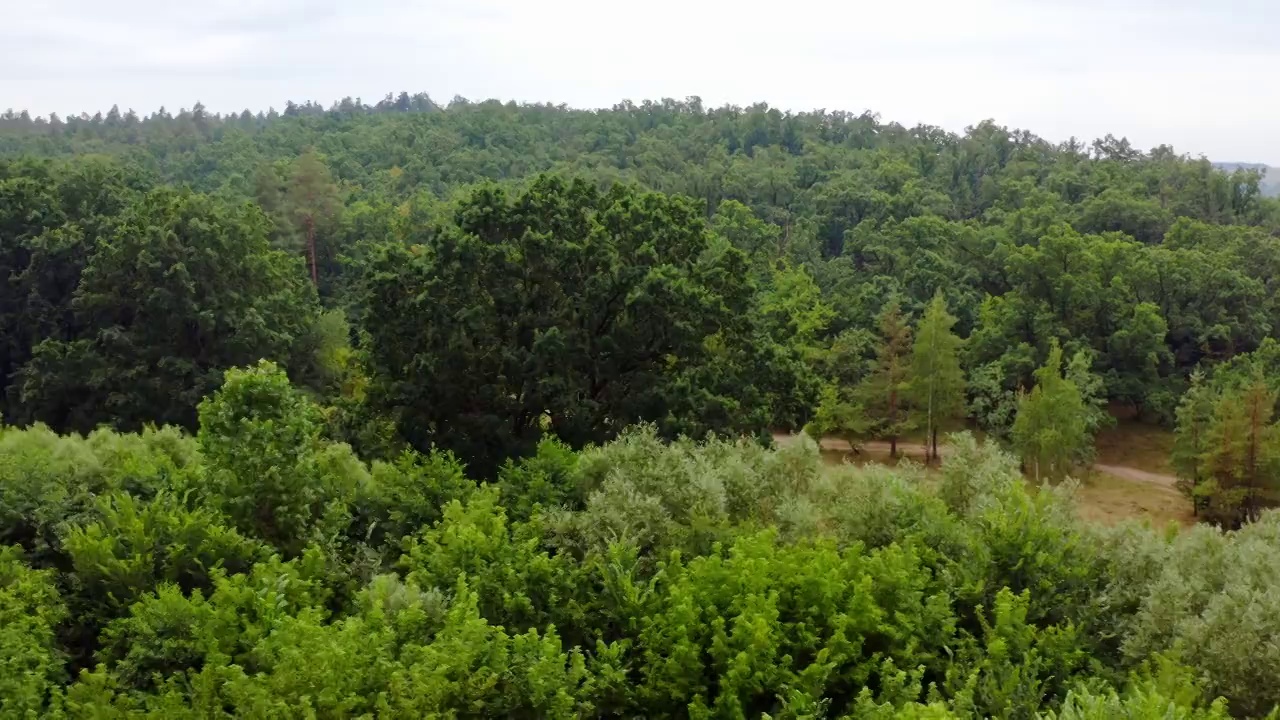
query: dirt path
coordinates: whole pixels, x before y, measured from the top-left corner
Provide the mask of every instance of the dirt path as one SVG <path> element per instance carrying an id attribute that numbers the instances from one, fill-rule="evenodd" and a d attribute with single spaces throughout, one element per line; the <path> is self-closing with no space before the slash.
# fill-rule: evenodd
<path id="1" fill-rule="evenodd" d="M 1128 467 L 1095 463 L 1092 468 L 1099 472 L 1128 480 L 1156 485 L 1163 488 L 1176 489 L 1177 478 L 1173 476 L 1155 473 Z"/>
<path id="2" fill-rule="evenodd" d="M 1091 467 L 1097 472 L 1131 481 L 1144 483 L 1175 491 L 1177 479 L 1173 476 L 1151 472 L 1130 467 L 1107 464 L 1095 464 Z M 926 447 L 921 443 L 899 442 L 897 448 L 900 455 L 911 457 L 922 460 L 926 454 Z M 890 450 L 890 443 L 881 441 L 871 441 L 860 444 L 861 451 L 877 454 L 888 454 Z M 828 451 L 851 451 L 851 445 L 843 440 L 824 438 L 820 444 L 821 449 Z M 797 435 L 775 435 L 775 441 L 781 444 L 796 441 Z M 939 445 L 939 454 L 945 457 L 949 451 L 945 445 Z"/>

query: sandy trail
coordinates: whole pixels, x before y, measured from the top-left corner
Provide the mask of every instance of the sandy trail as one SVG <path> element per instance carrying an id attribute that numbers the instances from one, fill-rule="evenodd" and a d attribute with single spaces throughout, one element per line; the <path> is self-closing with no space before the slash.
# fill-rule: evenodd
<path id="1" fill-rule="evenodd" d="M 1155 473 L 1129 467 L 1094 463 L 1093 469 L 1102 473 L 1129 480 L 1151 484 L 1161 487 L 1172 489 L 1176 489 L 1177 478 L 1173 476 Z"/>

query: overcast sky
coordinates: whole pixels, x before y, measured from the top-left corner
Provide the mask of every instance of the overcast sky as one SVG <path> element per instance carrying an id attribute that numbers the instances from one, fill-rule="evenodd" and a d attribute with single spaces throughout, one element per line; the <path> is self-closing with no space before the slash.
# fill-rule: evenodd
<path id="1" fill-rule="evenodd" d="M 786 109 L 872 110 L 906 125 L 926 123 L 957 131 L 987 118 L 1058 141 L 1073 135 L 1089 141 L 1110 131 L 1145 149 L 1164 142 L 1193 155 L 1280 165 L 1280 93 L 1274 90 L 1280 74 L 1280 4 L 1267 0 L 807 0 L 631 0 L 200 0 L 0 0 L 0 105 L 42 114 L 133 108 L 145 114 L 163 105 L 172 110 L 202 101 L 211 111 L 281 108 L 286 100 L 330 102 L 348 95 L 375 102 L 389 91 L 426 91 L 442 102 L 456 95 L 607 107 L 622 99 L 700 96 L 708 104 L 767 102 Z"/>

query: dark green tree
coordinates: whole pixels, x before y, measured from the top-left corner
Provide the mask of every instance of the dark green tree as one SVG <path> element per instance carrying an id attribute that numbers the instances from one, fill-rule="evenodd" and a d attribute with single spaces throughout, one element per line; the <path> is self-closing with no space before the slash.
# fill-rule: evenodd
<path id="1" fill-rule="evenodd" d="M 317 314 L 316 299 L 298 263 L 268 248 L 265 218 L 250 205 L 229 206 L 190 191 L 155 190 L 124 211 L 108 235 L 95 239 L 72 301 L 75 328 L 64 337 L 49 337 L 34 347 L 32 359 L 17 374 L 21 418 L 48 422 L 52 427 L 85 431 L 104 423 L 132 429 L 150 423 L 195 426 L 195 409 L 200 400 L 221 384 L 223 370 L 266 358 L 303 368 L 312 361 L 302 353 Z"/>
<path id="2" fill-rule="evenodd" d="M 515 194 L 490 185 L 479 189 L 459 204 L 456 227 L 442 229 L 424 246 L 390 246 L 373 265 L 367 283 L 365 327 L 371 338 L 370 357 L 381 399 L 396 412 L 404 436 L 417 447 L 437 446 L 454 450 L 482 474 L 494 472 L 504 458 L 530 453 L 545 434 L 551 433 L 573 446 L 608 439 L 631 422 L 656 421 L 666 432 L 762 432 L 770 419 L 769 404 L 785 404 L 795 392 L 795 366 L 751 320 L 752 292 L 745 255 L 727 245 L 713 243 L 699 209 L 684 200 L 617 186 L 603 193 L 584 181 L 542 177 Z"/>

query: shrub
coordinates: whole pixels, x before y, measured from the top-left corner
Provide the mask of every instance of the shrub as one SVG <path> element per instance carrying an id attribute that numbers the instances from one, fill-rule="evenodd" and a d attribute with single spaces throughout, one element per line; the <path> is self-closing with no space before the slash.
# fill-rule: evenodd
<path id="1" fill-rule="evenodd" d="M 207 501 L 225 513 L 240 532 L 264 540 L 289 555 L 297 554 L 307 543 L 330 540 L 348 527 L 353 500 L 370 481 L 368 470 L 345 445 L 323 442 L 321 410 L 290 384 L 283 371 L 265 360 L 255 367 L 227 372 L 225 386 L 199 405 L 200 430 L 198 438 L 207 464 Z"/>
<path id="2" fill-rule="evenodd" d="M 19 549 L 15 547 L 0 547 L 0 716 L 16 718 L 39 718 L 65 678 L 63 658 L 56 641 L 56 628 L 66 617 L 66 609 L 55 587 L 53 572 L 34 570 L 27 566 Z"/>

